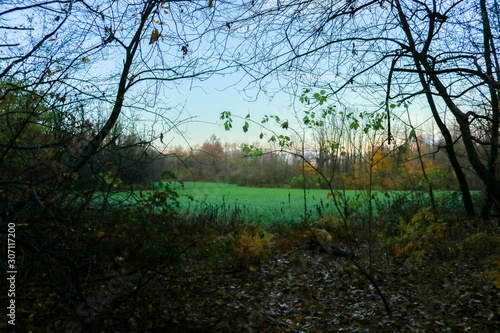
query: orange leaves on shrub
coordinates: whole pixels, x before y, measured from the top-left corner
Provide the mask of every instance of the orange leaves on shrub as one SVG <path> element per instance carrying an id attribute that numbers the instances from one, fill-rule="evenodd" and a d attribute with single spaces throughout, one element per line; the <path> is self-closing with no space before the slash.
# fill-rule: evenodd
<path id="1" fill-rule="evenodd" d="M 288 237 L 287 238 L 283 238 L 276 241 L 276 245 L 279 251 L 287 251 L 292 249 L 295 248 L 295 244 L 294 240 Z"/>
<path id="2" fill-rule="evenodd" d="M 419 244 L 418 244 L 411 242 L 403 246 L 400 244 L 396 244 L 394 247 L 394 253 L 396 257 L 399 257 L 407 252 L 416 248 L 419 247 Z"/>

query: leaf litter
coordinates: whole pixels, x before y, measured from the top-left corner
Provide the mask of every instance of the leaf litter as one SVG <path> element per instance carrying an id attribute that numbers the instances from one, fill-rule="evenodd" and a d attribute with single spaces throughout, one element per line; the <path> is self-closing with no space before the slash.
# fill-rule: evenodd
<path id="1" fill-rule="evenodd" d="M 258 265 L 253 265 L 235 270 L 223 261 L 210 267 L 198 250 L 184 258 L 182 265 L 172 267 L 145 291 L 144 299 L 154 303 L 155 309 L 161 309 L 162 315 L 143 319 L 143 324 L 152 331 L 193 332 L 457 332 L 500 332 L 500 290 L 485 278 L 481 268 L 472 263 L 457 265 L 453 269 L 445 268 L 443 262 L 426 262 L 409 264 L 401 259 L 385 255 L 377 263 L 377 281 L 390 303 L 393 313 L 393 317 L 388 317 L 381 301 L 374 288 L 357 270 L 349 260 L 311 251 L 305 242 L 288 251 L 276 251 Z"/>

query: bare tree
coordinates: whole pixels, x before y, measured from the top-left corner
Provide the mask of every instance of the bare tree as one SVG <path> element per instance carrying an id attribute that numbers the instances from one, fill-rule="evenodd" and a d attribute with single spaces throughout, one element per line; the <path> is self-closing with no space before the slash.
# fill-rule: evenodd
<path id="1" fill-rule="evenodd" d="M 1 67 L 0 78 L 15 90 L 35 92 L 40 103 L 45 103 L 50 96 L 57 96 L 59 106 L 70 101 L 79 106 L 84 103 L 88 121 L 100 111 L 106 117 L 99 127 L 94 126 L 87 137 L 81 139 L 72 152 L 69 168 L 78 169 L 101 147 L 124 110 L 133 108 L 158 115 L 157 106 L 163 94 L 164 82 L 173 87 L 177 81 L 196 78 L 207 79 L 210 75 L 227 70 L 228 66 L 223 58 L 230 26 L 225 16 L 233 15 L 235 6 L 223 3 L 216 9 L 212 2 L 184 1 L 169 2 L 152 0 L 108 1 L 27 1 L 22 5 L 16 2 L 8 3 L 0 17 L 10 24 L 0 28 L 9 30 L 9 34 L 4 35 L 1 42 L 5 65 Z M 10 150 L 15 147 L 18 136 L 14 135 L 2 148 L 0 159 L 4 159 Z M 72 110 L 65 114 L 66 121 L 70 122 L 76 111 Z M 2 90 L 4 98 L 9 88 Z M 22 132 L 25 127 L 21 126 L 17 132 Z"/>
<path id="2" fill-rule="evenodd" d="M 466 180 L 453 148 L 454 141 L 443 119 L 444 112 L 450 112 L 460 129 L 471 165 L 484 183 L 490 202 L 499 208 L 500 186 L 496 173 L 498 142 L 498 104 L 499 70 L 496 43 L 498 39 L 498 10 L 494 1 L 483 0 L 442 2 L 435 0 L 422 1 L 418 0 L 357 0 L 305 1 L 291 0 L 274 2 L 256 1 L 249 11 L 254 24 L 248 28 L 247 36 L 252 41 L 239 44 L 240 54 L 249 55 L 240 57 L 240 64 L 252 64 L 245 67 L 253 81 L 249 87 L 260 86 L 269 87 L 268 91 L 279 82 L 279 88 L 295 94 L 306 86 L 329 91 L 328 98 L 371 107 L 375 111 L 385 110 L 390 115 L 392 103 L 410 100 L 425 100 L 446 141 L 445 147 L 460 185 L 467 214 L 474 215 L 474 210 Z M 388 136 L 390 141 L 390 117 L 388 117 Z M 479 127 L 487 129 L 478 132 Z"/>
<path id="3" fill-rule="evenodd" d="M 140 161 L 154 161 L 158 155 L 150 141 L 168 144 L 168 130 L 173 129 L 183 119 L 167 117 L 162 111 L 168 104 L 164 97 L 165 89 L 182 80 L 207 79 L 214 73 L 227 72 L 230 66 L 224 58 L 228 36 L 232 31 L 228 22 L 238 6 L 227 3 L 215 4 L 211 1 L 103 0 L 49 0 L 45 1 L 27 0 L 23 1 L 3 1 L 0 10 L 0 219 L 2 239 L 8 223 L 24 225 L 17 233 L 19 279 L 19 299 L 28 299 L 33 294 L 59 295 L 62 302 L 57 311 L 70 315 L 52 327 L 52 321 L 40 317 L 36 324 L 49 330 L 63 330 L 66 324 L 84 331 L 95 331 L 103 327 L 107 312 L 114 303 L 96 303 L 103 312 L 91 311 L 93 318 L 86 317 L 87 295 L 93 294 L 90 280 L 95 286 L 112 281 L 126 272 L 115 274 L 108 264 L 113 265 L 113 253 L 122 253 L 121 245 L 98 241 L 106 232 L 96 229 L 108 227 L 112 230 L 119 219 L 109 219 L 113 211 L 125 212 L 124 202 L 118 210 L 106 204 L 110 189 L 120 175 L 116 169 L 130 164 L 126 157 Z M 123 301 L 114 300 L 119 308 L 150 281 L 173 256 L 168 256 L 162 263 L 127 260 L 135 272 L 142 270 L 149 277 L 137 279 L 134 291 L 122 289 Z M 175 214 L 176 194 L 166 187 L 155 203 L 142 201 L 143 216 L 151 214 L 145 221 L 154 220 L 155 205 L 162 204 L 166 212 Z M 163 127 L 151 128 L 147 134 L 132 137 L 139 129 L 126 130 L 133 112 L 164 122 Z M 144 222 L 141 232 L 128 232 L 127 241 L 137 245 L 136 252 L 147 237 L 159 239 Z M 39 293 L 40 278 L 52 285 Z M 44 309 L 39 312 L 51 317 L 52 310 Z M 156 222 L 169 227 L 170 219 Z M 128 145 L 138 148 L 124 153 Z M 105 257 L 103 266 L 96 262 Z M 6 255 L 0 259 L 5 264 Z"/>

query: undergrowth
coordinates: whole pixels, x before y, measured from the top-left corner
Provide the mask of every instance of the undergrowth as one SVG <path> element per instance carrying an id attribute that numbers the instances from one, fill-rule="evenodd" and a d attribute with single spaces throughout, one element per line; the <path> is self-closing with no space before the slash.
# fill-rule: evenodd
<path id="1" fill-rule="evenodd" d="M 94 332 L 113 329 L 139 329 L 147 327 L 163 328 L 162 318 L 167 318 L 178 327 L 190 327 L 186 317 L 180 322 L 176 310 L 183 307 L 182 290 L 190 287 L 188 278 L 182 275 L 196 272 L 207 277 L 225 276 L 236 277 L 242 281 L 254 279 L 275 279 L 279 285 L 280 274 L 269 272 L 271 263 L 305 267 L 321 262 L 320 257 L 310 257 L 308 245 L 312 228 L 320 228 L 330 233 L 335 244 L 349 248 L 365 267 L 369 267 L 369 252 L 375 253 L 372 274 L 382 281 L 384 290 L 396 290 L 413 285 L 425 286 L 417 297 L 431 311 L 435 305 L 431 300 L 434 293 L 440 293 L 443 285 L 452 285 L 468 273 L 487 282 L 491 288 L 500 288 L 500 231 L 497 223 L 465 220 L 460 214 L 441 214 L 419 204 L 419 199 L 404 201 L 404 197 L 395 197 L 384 205 L 378 203 L 379 214 L 374 217 L 372 248 L 368 248 L 367 223 L 355 218 L 344 220 L 337 216 L 325 217 L 317 221 L 297 224 L 250 222 L 243 220 L 238 210 L 218 210 L 213 206 L 194 212 L 181 214 L 177 211 L 178 196 L 167 188 L 129 208 L 109 206 L 104 209 L 79 202 L 60 202 L 36 211 L 25 210 L 18 213 L 19 279 L 17 318 L 19 327 L 35 331 Z M 162 289 L 163 283 L 178 289 L 178 296 L 154 293 L 155 288 Z M 344 274 L 357 271 L 343 258 Z M 165 296 L 169 299 L 167 308 L 162 300 Z M 397 309 L 397 301 L 391 304 Z"/>

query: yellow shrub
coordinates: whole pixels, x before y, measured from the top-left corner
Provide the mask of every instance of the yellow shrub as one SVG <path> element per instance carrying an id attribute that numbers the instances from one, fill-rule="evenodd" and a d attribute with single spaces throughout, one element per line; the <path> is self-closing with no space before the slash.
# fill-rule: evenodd
<path id="1" fill-rule="evenodd" d="M 488 273 L 488 278 L 493 282 L 496 287 L 500 289 L 500 260 L 497 260 L 492 262 L 493 267 Z"/>
<path id="2" fill-rule="evenodd" d="M 261 261 L 267 258 L 270 251 L 274 235 L 267 233 L 262 228 L 253 228 L 236 233 L 232 232 L 224 236 L 217 237 L 211 246 L 206 249 L 208 262 L 219 262 L 224 261 L 232 266 L 237 270 L 245 269 L 252 265 L 260 265 Z"/>
<path id="3" fill-rule="evenodd" d="M 433 222 L 436 222 L 436 218 L 435 215 L 430 208 L 426 208 L 418 211 L 411 219 L 408 225 L 419 226 L 427 225 Z"/>
<path id="4" fill-rule="evenodd" d="M 426 230 L 425 236 L 427 236 L 429 238 L 440 238 L 444 237 L 446 229 L 446 224 L 442 223 L 432 223 Z"/>
<path id="5" fill-rule="evenodd" d="M 500 289 L 500 271 L 499 271 L 495 269 L 490 271 L 489 270 L 488 275 L 489 279 L 494 283 L 496 287 Z"/>
<path id="6" fill-rule="evenodd" d="M 251 262 L 258 262 L 261 260 L 266 259 L 270 248 L 272 244 L 273 235 L 264 231 L 260 229 L 254 229 L 241 232 L 238 236 L 235 245 L 235 253 L 238 259 L 247 260 Z"/>

